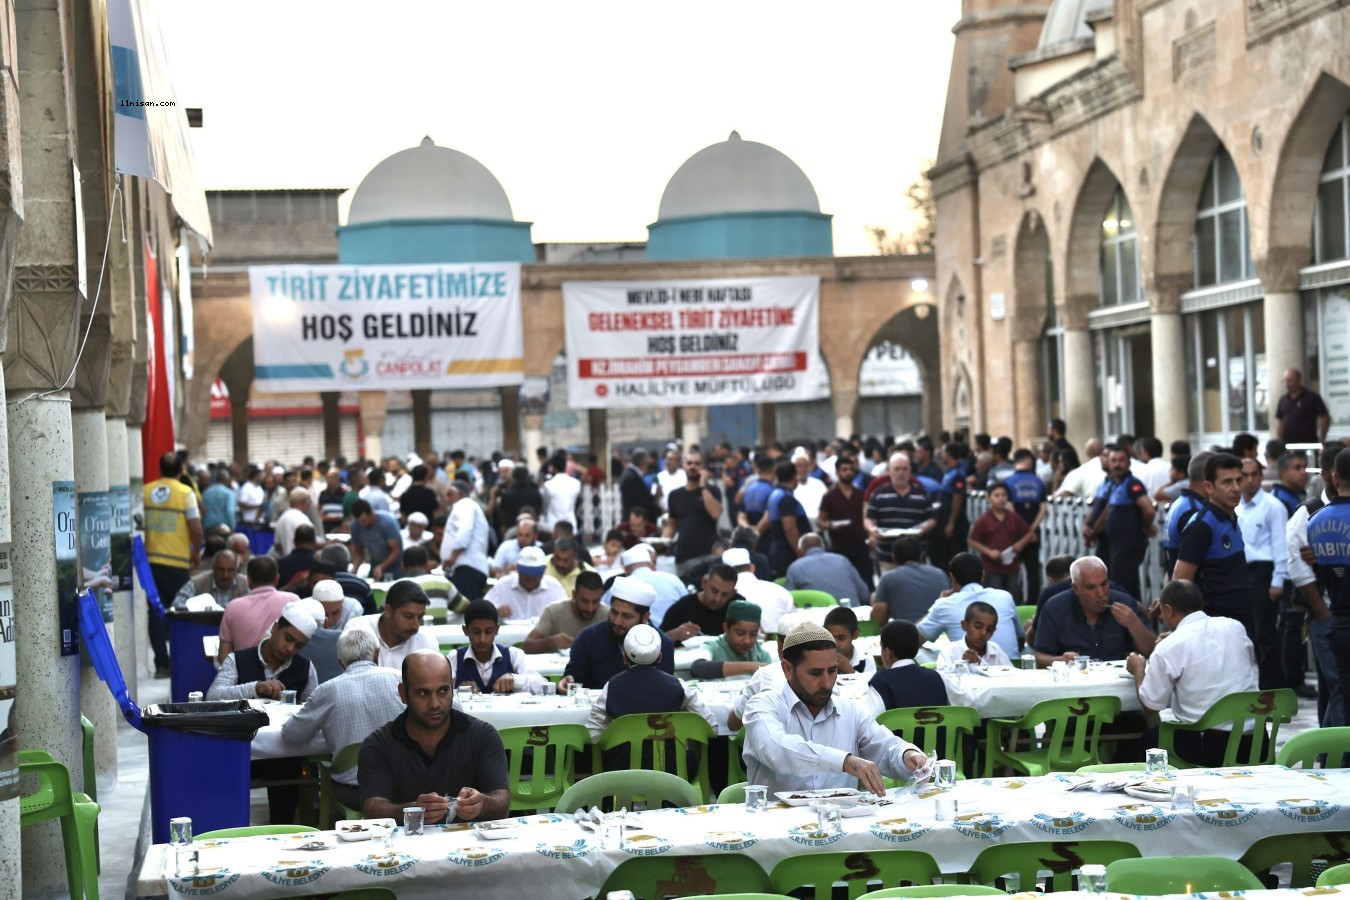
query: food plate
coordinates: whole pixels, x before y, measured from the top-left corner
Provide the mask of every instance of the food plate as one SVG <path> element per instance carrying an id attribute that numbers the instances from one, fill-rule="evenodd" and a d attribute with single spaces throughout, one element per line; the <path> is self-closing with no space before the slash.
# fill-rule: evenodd
<path id="1" fill-rule="evenodd" d="M 993 665 L 991 666 L 976 666 L 975 671 L 979 674 L 988 677 L 1008 677 L 1014 675 L 1018 670 L 1011 666 Z"/>
<path id="2" fill-rule="evenodd" d="M 1125 786 L 1123 791 L 1130 796 L 1151 802 L 1166 801 L 1171 799 L 1171 787 L 1164 787 L 1147 785 Z"/>
<path id="3" fill-rule="evenodd" d="M 851 800 L 856 803 L 863 793 L 855 789 L 839 788 L 837 789 L 826 789 L 778 792 L 774 795 L 781 801 L 793 807 L 801 807 L 823 799 L 840 801 Z"/>
<path id="4" fill-rule="evenodd" d="M 339 839 L 350 842 L 370 840 L 375 837 L 383 837 L 390 833 L 395 827 L 395 821 L 391 818 L 382 818 L 378 819 L 348 820 L 336 821 L 335 830 Z"/>
<path id="5" fill-rule="evenodd" d="M 878 536 L 884 539 L 890 539 L 902 537 L 918 537 L 921 533 L 919 529 L 915 528 L 883 528 L 877 530 Z"/>
<path id="6" fill-rule="evenodd" d="M 501 840 L 512 836 L 521 828 L 520 823 L 515 820 L 494 821 L 481 823 L 474 826 L 475 830 L 481 838 L 488 840 Z"/>

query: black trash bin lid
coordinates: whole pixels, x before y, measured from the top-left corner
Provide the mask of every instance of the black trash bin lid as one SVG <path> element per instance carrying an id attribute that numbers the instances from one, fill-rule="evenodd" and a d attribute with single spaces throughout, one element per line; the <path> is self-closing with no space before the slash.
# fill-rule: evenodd
<path id="1" fill-rule="evenodd" d="M 144 731 L 141 710 L 131 698 L 102 616 L 102 612 L 93 591 L 88 589 L 79 598 L 80 628 L 85 647 L 101 680 L 107 684 L 128 722 L 139 730 Z"/>

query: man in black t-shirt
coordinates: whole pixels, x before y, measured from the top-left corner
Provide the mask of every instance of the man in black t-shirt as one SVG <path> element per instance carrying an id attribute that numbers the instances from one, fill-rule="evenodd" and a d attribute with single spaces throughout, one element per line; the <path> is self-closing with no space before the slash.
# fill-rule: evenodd
<path id="1" fill-rule="evenodd" d="M 1301 371 L 1289 368 L 1283 377 L 1286 393 L 1278 402 L 1276 416 L 1277 420 L 1276 437 L 1286 443 L 1300 443 L 1325 442 L 1330 423 L 1329 411 L 1320 395 L 1303 387 Z"/>
<path id="2" fill-rule="evenodd" d="M 701 634 L 716 636 L 722 633 L 727 605 L 738 596 L 736 589 L 737 572 L 721 561 L 713 564 L 701 582 L 701 589 L 680 599 L 667 610 L 660 625 L 660 629 L 677 644 L 693 636 Z"/>
<path id="3" fill-rule="evenodd" d="M 440 509 L 440 503 L 435 491 L 425 484 L 428 474 L 426 465 L 416 465 L 411 472 L 412 483 L 399 498 L 399 511 L 405 518 L 415 512 L 421 512 L 427 517 L 428 523 Z"/>
<path id="4" fill-rule="evenodd" d="M 675 537 L 676 574 L 684 580 L 688 568 L 699 565 L 710 552 L 717 535 L 717 524 L 722 511 L 722 492 L 716 481 L 703 469 L 701 453 L 691 450 L 685 457 L 686 485 L 671 492 L 668 499 L 669 517 L 664 530 L 665 538 Z"/>

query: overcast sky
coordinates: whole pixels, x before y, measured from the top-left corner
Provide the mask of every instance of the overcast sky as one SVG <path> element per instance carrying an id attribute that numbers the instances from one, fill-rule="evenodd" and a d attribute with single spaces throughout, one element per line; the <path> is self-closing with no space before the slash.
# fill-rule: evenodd
<path id="1" fill-rule="evenodd" d="M 204 108 L 204 128 L 191 130 L 205 188 L 353 187 L 384 157 L 417 144 L 424 134 L 485 163 L 505 187 L 517 219 L 533 222 L 534 241 L 645 240 L 667 180 L 687 157 L 737 129 L 745 139 L 773 145 L 805 169 L 833 223 L 837 255 L 872 253 L 866 225 L 900 226 L 906 219 L 904 191 L 936 149 L 952 49 L 951 28 L 961 13 L 959 0 L 836 0 L 832 4 L 728 0 L 657 4 L 634 2 L 362 2 L 298 0 L 173 0 L 159 3 L 180 104 Z"/>

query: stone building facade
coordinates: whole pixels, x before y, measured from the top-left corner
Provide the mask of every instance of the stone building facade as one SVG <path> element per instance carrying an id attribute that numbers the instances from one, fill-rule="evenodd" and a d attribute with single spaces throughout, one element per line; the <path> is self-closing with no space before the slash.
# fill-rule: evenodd
<path id="1" fill-rule="evenodd" d="M 1209 444 L 1226 442 L 1237 432 L 1271 433 L 1284 370 L 1297 367 L 1332 408 L 1332 434 L 1350 433 L 1350 245 L 1347 240 L 1347 114 L 1350 110 L 1349 8 L 1334 0 L 1055 0 L 1047 5 L 964 0 L 934 181 L 938 220 L 936 258 L 942 330 L 944 421 L 1025 441 L 1043 434 L 1047 417 L 1067 419 L 1071 439 L 1126 432 Z"/>

